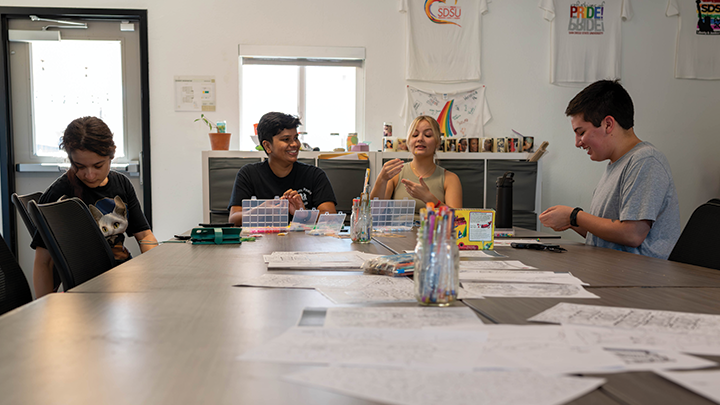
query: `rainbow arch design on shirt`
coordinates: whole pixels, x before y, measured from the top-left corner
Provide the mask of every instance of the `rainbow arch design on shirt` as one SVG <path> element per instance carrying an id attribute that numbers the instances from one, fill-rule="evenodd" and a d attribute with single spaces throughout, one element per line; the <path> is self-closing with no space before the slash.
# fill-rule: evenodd
<path id="1" fill-rule="evenodd" d="M 442 133 L 447 137 L 456 135 L 457 133 L 452 122 L 452 108 L 455 100 L 449 100 L 445 105 L 441 111 L 437 119 Z"/>
<path id="2" fill-rule="evenodd" d="M 460 25 L 454 22 L 445 20 L 438 19 L 432 12 L 431 9 L 432 4 L 437 2 L 442 3 L 446 3 L 446 0 L 426 0 L 424 6 L 427 17 L 433 22 L 439 24 L 452 24 L 460 27 Z M 455 0 L 455 4 L 457 4 L 457 0 Z"/>

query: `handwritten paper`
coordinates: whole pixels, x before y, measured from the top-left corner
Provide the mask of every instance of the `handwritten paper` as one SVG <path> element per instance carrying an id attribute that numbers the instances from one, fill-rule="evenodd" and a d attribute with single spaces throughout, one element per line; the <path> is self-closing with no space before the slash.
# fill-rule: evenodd
<path id="1" fill-rule="evenodd" d="M 480 352 L 488 333 L 480 331 L 457 331 L 441 329 L 378 329 L 295 327 L 278 337 L 240 356 L 239 360 L 287 363 L 316 364 L 370 365 L 410 368 L 421 367 L 436 369 L 471 370 Z"/>
<path id="2" fill-rule="evenodd" d="M 286 376 L 283 378 L 291 382 L 323 388 L 340 393 L 383 403 L 405 405 L 435 405 L 442 403 L 457 405 L 518 405 L 522 404 L 551 405 L 563 404 L 581 396 L 601 386 L 606 380 L 595 378 L 585 378 L 541 375 L 533 372 L 502 371 L 452 372 L 415 369 L 402 371 L 374 368 L 321 367 Z"/>
<path id="3" fill-rule="evenodd" d="M 509 283 L 488 283 L 464 282 L 459 293 L 459 298 L 464 299 L 490 297 L 528 297 L 551 298 L 599 298 L 598 296 L 587 291 L 581 285 L 557 284 L 535 284 L 529 283 L 525 284 Z"/>
<path id="4" fill-rule="evenodd" d="M 656 373 L 669 380 L 685 388 L 720 404 L 720 384 L 717 383 L 720 381 L 720 370 L 714 370 L 712 371 L 678 372 L 662 371 Z"/>
<path id="5" fill-rule="evenodd" d="M 676 332 L 687 333 L 720 334 L 720 315 L 714 315 L 668 311 L 648 310 L 633 308 L 598 306 L 565 303 L 561 303 L 529 319 L 529 321 L 540 322 L 612 327 L 622 329 L 641 330 L 659 332 Z"/>
<path id="6" fill-rule="evenodd" d="M 433 327 L 476 326 L 483 326 L 482 322 L 469 307 L 451 307 L 445 308 L 423 307 L 375 307 L 335 307 L 327 309 L 324 326 L 336 328 L 389 328 L 408 329 L 413 328 L 417 329 Z"/>

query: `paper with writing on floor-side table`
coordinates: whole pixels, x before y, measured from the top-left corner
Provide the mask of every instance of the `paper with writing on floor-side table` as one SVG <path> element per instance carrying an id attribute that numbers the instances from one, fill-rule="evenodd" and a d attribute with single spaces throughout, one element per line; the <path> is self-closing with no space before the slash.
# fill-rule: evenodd
<path id="1" fill-rule="evenodd" d="M 362 328 L 389 328 L 408 329 L 412 328 L 453 327 L 461 326 L 466 327 L 478 326 L 482 327 L 483 323 L 469 307 L 454 307 L 444 308 L 415 306 L 411 307 L 393 307 L 373 306 L 371 307 L 332 307 L 327 309 L 324 326 L 339 328 L 347 327 Z"/>

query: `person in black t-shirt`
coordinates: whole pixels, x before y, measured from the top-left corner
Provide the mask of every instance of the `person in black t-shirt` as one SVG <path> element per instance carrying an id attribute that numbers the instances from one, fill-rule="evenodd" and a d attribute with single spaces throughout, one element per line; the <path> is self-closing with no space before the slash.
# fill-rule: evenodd
<path id="1" fill-rule="evenodd" d="M 262 117 L 257 127 L 258 136 L 262 146 L 268 157 L 265 161 L 246 165 L 238 171 L 228 207 L 230 211 L 229 221 L 238 226 L 242 226 L 242 200 L 255 196 L 259 199 L 272 199 L 277 196 L 289 200 L 289 214 L 293 216 L 296 210 L 316 208 L 322 213 L 336 213 L 335 206 L 337 202 L 331 185 L 324 171 L 317 167 L 297 162 L 300 145 L 296 128 L 302 123 L 297 117 L 277 112 L 269 112 Z"/>
<path id="2" fill-rule="evenodd" d="M 69 124 L 64 133 L 60 147 L 66 151 L 71 164 L 70 169 L 45 190 L 38 202 L 42 204 L 57 201 L 62 198 L 77 197 L 86 203 L 111 247 L 117 262 L 121 263 L 130 259 L 130 254 L 124 246 L 124 234 L 135 237 L 143 253 L 157 246 L 157 242 L 142 211 L 134 189 L 128 178 L 121 174 L 110 170 L 110 163 L 114 156 L 115 146 L 112 133 L 103 121 L 95 117 L 83 117 L 75 120 Z M 54 291 L 59 284 L 59 280 L 54 280 L 52 259 L 37 231 L 30 246 L 35 249 L 35 258 L 33 270 L 33 282 L 37 298 Z"/>

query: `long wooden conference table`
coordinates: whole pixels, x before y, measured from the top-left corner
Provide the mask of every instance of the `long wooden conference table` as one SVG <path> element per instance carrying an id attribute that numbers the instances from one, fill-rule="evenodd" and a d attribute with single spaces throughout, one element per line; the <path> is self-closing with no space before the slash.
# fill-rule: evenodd
<path id="1" fill-rule="evenodd" d="M 361 251 L 380 255 L 414 248 L 413 232 L 397 237 L 378 237 L 371 244 L 352 244 L 350 240 L 292 233 L 287 236 L 269 235 L 241 245 L 194 245 L 187 243 L 167 243 L 65 293 L 50 295 L 0 317 L 0 403 L 5 404 L 226 404 L 249 403 L 266 404 L 364 404 L 372 402 L 280 380 L 282 375 L 312 367 L 236 360 L 246 351 L 280 335 L 298 323 L 304 308 L 336 306 L 315 290 L 233 287 L 242 281 L 267 272 L 262 256 L 277 251 Z M 561 241 L 566 254 L 497 247 L 498 252 L 542 270 L 569 271 L 590 285 L 587 289 L 602 297 L 591 304 L 720 314 L 720 271 Z M 708 400 L 650 373 L 624 373 L 603 375 L 608 381 L 600 388 L 571 402 L 577 404 L 710 404 Z M 465 301 L 484 323 L 526 324 L 526 319 L 562 301 L 588 303 L 584 300 L 513 298 L 490 298 Z M 305 274 L 341 274 L 336 272 L 301 272 Z M 400 303 L 391 305 L 409 306 L 416 304 Z"/>

